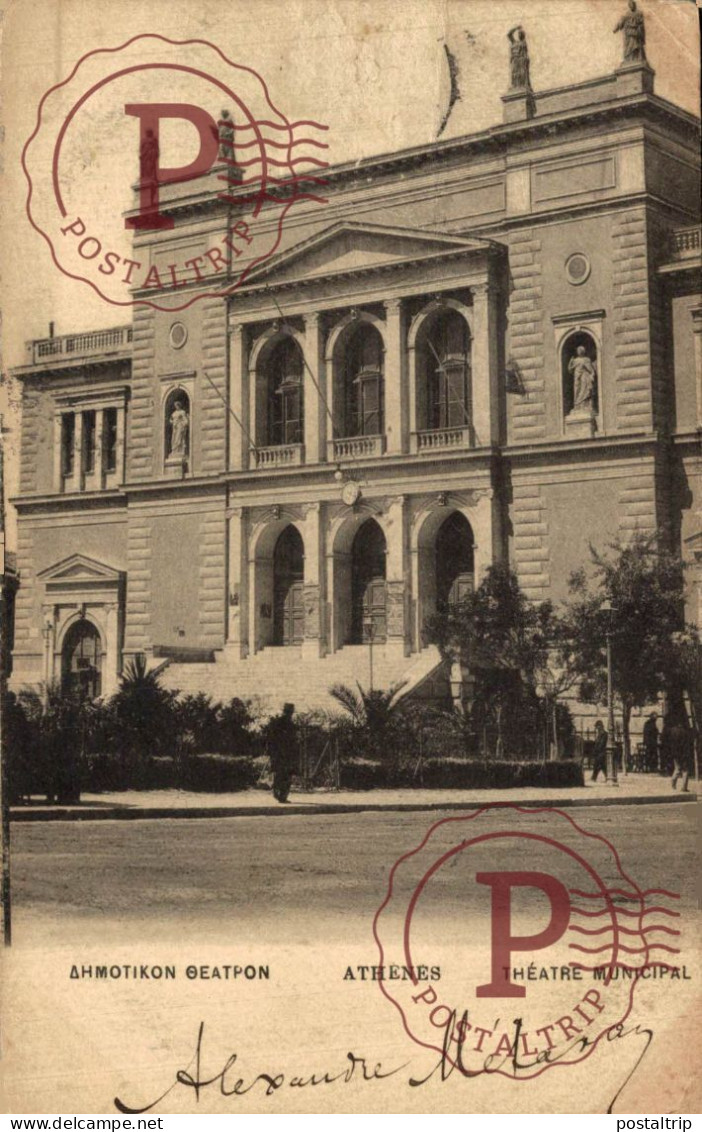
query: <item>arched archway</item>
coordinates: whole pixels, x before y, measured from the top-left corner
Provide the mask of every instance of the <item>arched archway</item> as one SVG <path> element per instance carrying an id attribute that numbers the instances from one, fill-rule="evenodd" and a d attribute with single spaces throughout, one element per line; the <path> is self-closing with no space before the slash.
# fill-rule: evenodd
<path id="1" fill-rule="evenodd" d="M 93 623 L 85 619 L 79 619 L 68 628 L 63 642 L 61 654 L 61 682 L 63 694 L 76 695 L 82 700 L 95 699 L 101 695 L 102 687 L 102 645 L 99 632 Z"/>
<path id="2" fill-rule="evenodd" d="M 437 610 L 444 610 L 451 606 L 460 604 L 474 590 L 474 537 L 470 523 L 459 511 L 455 511 L 442 522 L 436 537 L 435 548 L 436 604 Z"/>
<path id="3" fill-rule="evenodd" d="M 303 443 L 303 377 L 304 363 L 301 348 L 292 336 L 286 335 L 274 342 L 261 358 L 257 379 L 261 386 L 260 395 L 265 398 L 265 411 L 262 415 L 262 423 L 265 429 L 262 439 L 266 446 L 282 446 Z"/>
<path id="4" fill-rule="evenodd" d="M 363 318 L 345 327 L 333 350 L 334 364 L 334 393 L 335 415 L 339 435 L 345 437 L 382 435 L 384 428 L 384 404 L 383 371 L 384 345 L 382 335 L 373 322 Z"/>
<path id="5" fill-rule="evenodd" d="M 417 335 L 417 418 L 420 429 L 435 430 L 470 427 L 472 421 L 471 362 L 471 342 L 468 324 L 464 316 L 453 308 L 441 306 L 423 323 Z"/>
<path id="6" fill-rule="evenodd" d="M 351 550 L 351 598 L 350 643 L 357 644 L 369 641 L 385 642 L 387 634 L 386 597 L 386 560 L 387 546 L 385 536 L 379 524 L 373 519 L 367 519 L 356 533 Z"/>
<path id="7" fill-rule="evenodd" d="M 301 643 L 304 637 L 304 547 L 302 538 L 296 527 L 290 523 L 277 538 L 273 555 L 273 632 L 272 645 L 281 646 Z"/>

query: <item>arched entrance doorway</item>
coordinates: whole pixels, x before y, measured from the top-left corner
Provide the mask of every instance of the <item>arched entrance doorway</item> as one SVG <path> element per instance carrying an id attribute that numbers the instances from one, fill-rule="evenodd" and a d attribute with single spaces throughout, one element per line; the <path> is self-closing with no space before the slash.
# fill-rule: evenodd
<path id="1" fill-rule="evenodd" d="M 358 644 L 370 641 L 385 642 L 387 633 L 386 608 L 386 541 L 382 530 L 375 520 L 369 519 L 361 527 L 354 538 L 351 555 L 352 575 L 351 595 L 352 599 L 350 643 Z"/>
<path id="2" fill-rule="evenodd" d="M 279 536 L 274 549 L 273 564 L 274 583 L 273 588 L 273 644 L 278 646 L 302 643 L 304 636 L 304 547 L 302 537 L 295 526 L 289 524 Z"/>
<path id="3" fill-rule="evenodd" d="M 102 688 L 102 648 L 99 634 L 95 626 L 87 620 L 78 620 L 68 630 L 62 647 L 62 690 L 64 694 L 77 695 L 81 700 L 94 699 L 100 696 Z"/>
<path id="4" fill-rule="evenodd" d="M 437 534 L 435 546 L 436 580 L 436 605 L 439 612 L 463 601 L 474 591 L 474 543 L 473 532 L 469 522 L 460 512 L 454 512 L 442 524 Z"/>

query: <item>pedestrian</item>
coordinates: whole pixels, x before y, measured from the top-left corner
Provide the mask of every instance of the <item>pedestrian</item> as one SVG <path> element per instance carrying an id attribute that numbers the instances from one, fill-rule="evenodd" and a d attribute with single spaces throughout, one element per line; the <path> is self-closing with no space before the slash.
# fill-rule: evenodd
<path id="1" fill-rule="evenodd" d="M 596 781 L 601 770 L 606 779 L 607 773 L 607 762 L 606 755 L 608 735 L 601 720 L 597 720 L 595 724 L 595 734 L 593 746 L 593 756 L 592 781 Z"/>
<path id="2" fill-rule="evenodd" d="M 655 772 L 659 770 L 659 734 L 657 726 L 658 715 L 656 711 L 650 713 L 643 730 L 644 760 L 643 770 L 647 772 Z"/>
<path id="3" fill-rule="evenodd" d="M 284 703 L 281 715 L 272 718 L 268 725 L 268 739 L 269 755 L 273 777 L 273 795 L 278 802 L 287 803 L 294 771 L 296 766 L 297 742 L 296 729 L 293 721 L 294 705 L 290 703 Z"/>
<path id="4" fill-rule="evenodd" d="M 670 727 L 669 742 L 670 753 L 673 759 L 673 773 L 671 781 L 672 788 L 676 789 L 677 781 L 682 778 L 681 792 L 688 792 L 688 781 L 693 768 L 692 737 L 687 721 L 677 718 Z"/>

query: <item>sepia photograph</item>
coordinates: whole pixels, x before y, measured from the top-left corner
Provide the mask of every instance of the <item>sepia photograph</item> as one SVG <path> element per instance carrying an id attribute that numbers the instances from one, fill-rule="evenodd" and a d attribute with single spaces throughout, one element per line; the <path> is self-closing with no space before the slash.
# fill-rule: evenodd
<path id="1" fill-rule="evenodd" d="M 167 1128 L 157 1117 L 279 1114 L 668 1115 L 679 1119 L 700 1112 L 700 848 L 698 802 L 702 720 L 702 289 L 699 10 L 687 0 L 388 0 L 12 0 L 2 18 L 2 380 L 0 386 L 0 740 L 2 816 L 1 1095 L 4 1115 L 113 1114 L 116 1128 Z"/>

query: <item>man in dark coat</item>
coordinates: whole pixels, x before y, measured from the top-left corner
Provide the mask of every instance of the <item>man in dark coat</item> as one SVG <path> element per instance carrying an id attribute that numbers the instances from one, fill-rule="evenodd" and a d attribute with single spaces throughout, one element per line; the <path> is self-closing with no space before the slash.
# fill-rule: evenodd
<path id="1" fill-rule="evenodd" d="M 606 779 L 607 771 L 607 765 L 606 754 L 608 735 L 601 720 L 597 720 L 595 724 L 595 734 L 593 746 L 593 758 L 592 781 L 596 781 L 599 773 L 602 772 Z"/>
<path id="2" fill-rule="evenodd" d="M 644 726 L 643 733 L 644 757 L 644 764 L 643 769 L 648 772 L 657 771 L 659 768 L 659 734 L 657 726 L 658 714 L 654 711 L 649 716 Z"/>
<path id="3" fill-rule="evenodd" d="M 297 739 L 295 726 L 293 721 L 294 705 L 286 702 L 280 715 L 271 719 L 268 725 L 268 743 L 269 755 L 273 777 L 273 795 L 279 803 L 287 803 L 297 759 Z"/>

